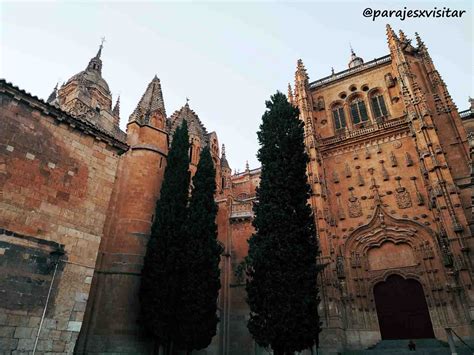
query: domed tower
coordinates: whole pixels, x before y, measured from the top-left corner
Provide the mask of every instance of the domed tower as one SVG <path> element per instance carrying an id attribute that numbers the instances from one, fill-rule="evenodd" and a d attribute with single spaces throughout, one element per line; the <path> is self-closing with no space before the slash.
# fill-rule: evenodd
<path id="1" fill-rule="evenodd" d="M 351 46 L 351 56 L 348 65 L 349 68 L 354 68 L 363 64 L 364 62 L 362 58 L 357 56 Z"/>
<path id="2" fill-rule="evenodd" d="M 109 132 L 114 133 L 119 132 L 119 118 L 112 113 L 112 96 L 108 85 L 102 76 L 102 65 L 101 54 L 103 45 L 101 44 L 97 53 L 90 61 L 86 69 L 71 77 L 57 92 L 57 102 L 60 108 L 74 116 L 87 121 Z"/>

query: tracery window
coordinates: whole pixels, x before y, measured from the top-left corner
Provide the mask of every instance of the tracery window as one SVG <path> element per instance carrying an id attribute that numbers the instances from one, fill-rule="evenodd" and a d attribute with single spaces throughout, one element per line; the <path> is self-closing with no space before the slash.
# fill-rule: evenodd
<path id="1" fill-rule="evenodd" d="M 384 101 L 383 95 L 379 93 L 378 93 L 371 97 L 371 102 L 375 120 L 376 119 L 388 116 L 388 112 Z"/>
<path id="2" fill-rule="evenodd" d="M 368 115 L 365 103 L 361 98 L 356 98 L 351 102 L 350 107 L 351 117 L 354 124 L 359 124 L 368 121 Z"/>
<path id="3" fill-rule="evenodd" d="M 346 126 L 345 112 L 342 106 L 337 106 L 332 109 L 332 112 L 334 121 L 334 125 L 336 130 L 344 129 Z"/>

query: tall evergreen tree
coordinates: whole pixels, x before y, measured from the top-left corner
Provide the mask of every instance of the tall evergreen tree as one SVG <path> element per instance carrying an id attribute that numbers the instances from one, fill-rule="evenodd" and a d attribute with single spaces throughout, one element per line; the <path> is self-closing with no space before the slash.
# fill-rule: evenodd
<path id="1" fill-rule="evenodd" d="M 216 189 L 214 164 L 208 147 L 204 147 L 201 153 L 196 173 L 193 179 L 193 187 L 192 196 L 190 200 L 188 216 L 185 226 L 186 236 L 186 250 L 183 256 L 186 260 L 186 272 L 183 277 L 181 300 L 183 306 L 178 310 L 180 325 L 179 344 L 176 345 L 180 348 L 189 352 L 205 348 L 210 344 L 212 339 L 215 334 L 218 321 L 217 312 L 217 299 L 220 286 L 220 277 L 219 262 L 222 249 L 217 240 L 217 227 L 216 223 L 217 205 L 214 199 L 215 189 Z"/>
<path id="2" fill-rule="evenodd" d="M 140 294 L 142 324 L 155 341 L 156 347 L 163 346 L 166 353 L 170 353 L 180 326 L 175 310 L 180 307 L 179 298 L 181 291 L 181 280 L 186 261 L 183 257 L 182 252 L 185 237 L 183 226 L 186 220 L 190 178 L 189 165 L 189 138 L 187 124 L 184 120 L 182 126 L 176 129 L 169 152 L 159 199 L 156 206 L 155 217 L 147 247 L 142 274 Z"/>
<path id="3" fill-rule="evenodd" d="M 316 262 L 317 248 L 314 220 L 311 208 L 307 202 L 310 195 L 310 188 L 307 182 L 306 169 L 308 157 L 305 151 L 303 122 L 298 118 L 299 110 L 290 104 L 282 93 L 278 92 L 266 103 L 267 110 L 262 117 L 262 122 L 258 136 L 260 146 L 258 157 L 262 165 L 260 185 L 257 191 L 257 202 L 254 206 L 255 217 L 253 223 L 255 231 L 249 241 L 249 255 L 247 261 L 247 301 L 250 307 L 249 331 L 260 346 L 266 347 L 271 346 L 275 354 L 292 354 L 296 351 L 311 348 L 317 341 L 320 328 L 317 311 L 318 297 L 316 284 L 318 269 Z"/>

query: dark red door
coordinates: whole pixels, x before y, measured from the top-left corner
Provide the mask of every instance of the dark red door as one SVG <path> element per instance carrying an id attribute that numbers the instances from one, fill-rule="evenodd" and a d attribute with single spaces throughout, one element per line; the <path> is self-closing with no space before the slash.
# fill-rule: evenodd
<path id="1" fill-rule="evenodd" d="M 390 275 L 385 282 L 381 282 L 375 285 L 374 290 L 374 294 L 377 312 L 382 339 L 403 339 L 434 338 L 433 329 L 422 286 L 419 282 L 413 279 L 405 279 L 398 275 Z"/>

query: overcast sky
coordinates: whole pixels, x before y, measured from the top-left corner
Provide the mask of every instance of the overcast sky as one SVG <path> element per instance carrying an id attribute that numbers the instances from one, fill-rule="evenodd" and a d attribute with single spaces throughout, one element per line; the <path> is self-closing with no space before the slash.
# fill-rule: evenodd
<path id="1" fill-rule="evenodd" d="M 112 92 L 114 101 L 119 93 L 121 97 L 121 124 L 123 128 L 146 87 L 156 73 L 161 80 L 167 114 L 171 114 L 185 103 L 186 97 L 208 130 L 217 132 L 221 144 L 225 142 L 228 159 L 232 168 L 242 171 L 248 159 L 251 169 L 259 165 L 255 156 L 258 146 L 256 134 L 267 98 L 277 90 L 287 93 L 287 82 L 293 82 L 297 58 L 303 59 L 311 81 L 329 75 L 333 66 L 338 72 L 347 68 L 350 42 L 356 53 L 367 61 L 388 54 L 385 26 L 389 22 L 397 32 L 401 27 L 410 38 L 419 31 L 459 110 L 468 108 L 468 96 L 473 96 L 473 11 L 471 1 L 459 2 L 450 1 L 396 2 L 371 3 L 367 1 L 339 2 L 210 2 L 206 3 L 174 2 L 7 2 L 0 0 L 0 29 L 1 33 L 0 76 L 31 93 L 46 99 L 57 81 L 63 82 L 86 67 L 90 58 L 97 52 L 101 37 L 107 38 L 102 52 L 103 74 Z M 403 9 L 404 5 L 409 9 L 448 8 L 468 11 L 462 18 L 422 18 L 405 20 L 380 18 L 374 21 L 361 15 L 364 9 Z"/>

